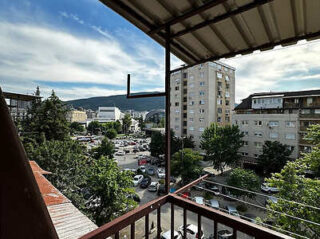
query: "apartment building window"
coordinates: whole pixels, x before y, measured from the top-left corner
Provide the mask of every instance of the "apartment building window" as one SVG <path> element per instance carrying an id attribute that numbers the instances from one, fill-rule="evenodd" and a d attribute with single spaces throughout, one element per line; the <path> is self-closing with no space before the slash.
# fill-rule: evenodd
<path id="1" fill-rule="evenodd" d="M 313 102 L 313 98 L 309 97 L 308 99 L 307 97 L 307 104 L 308 106 L 312 104 Z"/>
<path id="2" fill-rule="evenodd" d="M 179 102 L 175 102 L 175 106 L 179 106 Z"/>
<path id="3" fill-rule="evenodd" d="M 218 113 L 222 113 L 222 108 L 218 108 L 217 111 Z"/>
<path id="4" fill-rule="evenodd" d="M 228 114 L 230 113 L 230 110 L 229 109 L 225 109 L 225 113 Z"/>
<path id="5" fill-rule="evenodd" d="M 201 122 L 204 122 L 204 118 L 199 118 L 200 123 Z"/>
<path id="6" fill-rule="evenodd" d="M 187 126 L 187 121 L 183 121 L 183 126 Z"/>
<path id="7" fill-rule="evenodd" d="M 205 84 L 205 82 L 203 81 L 199 83 L 201 85 L 199 86 L 204 86 Z"/>
<path id="8" fill-rule="evenodd" d="M 175 89 L 177 92 L 179 90 L 179 86 L 176 86 Z"/>
<path id="9" fill-rule="evenodd" d="M 225 78 L 226 81 L 230 81 L 229 76 L 226 75 Z"/>
<path id="10" fill-rule="evenodd" d="M 205 92 L 204 91 L 200 91 L 199 94 L 200 96 L 204 96 L 205 94 Z"/>
<path id="11" fill-rule="evenodd" d="M 187 81 L 184 81 L 183 84 L 183 86 L 187 86 Z"/>
<path id="12" fill-rule="evenodd" d="M 295 126 L 295 121 L 286 121 L 286 127 L 290 128 L 294 128 Z"/>
<path id="13" fill-rule="evenodd" d="M 193 114 L 194 112 L 194 110 L 190 110 L 189 113 Z"/>
<path id="14" fill-rule="evenodd" d="M 187 78 L 187 73 L 183 73 L 183 78 Z"/>
<path id="15" fill-rule="evenodd" d="M 175 80 L 176 84 L 180 84 L 180 79 L 177 79 Z"/>
<path id="16" fill-rule="evenodd" d="M 184 113 L 183 116 L 185 118 L 187 118 L 187 113 Z"/>
<path id="17" fill-rule="evenodd" d="M 271 132 L 270 134 L 270 138 L 273 139 L 277 139 L 279 135 L 278 134 L 277 132 Z"/>
<path id="18" fill-rule="evenodd" d="M 243 146 L 248 146 L 249 145 L 248 141 L 243 141 Z"/>
<path id="19" fill-rule="evenodd" d="M 226 116 L 225 119 L 226 122 L 230 122 L 230 117 L 228 116 Z"/>
<path id="20" fill-rule="evenodd" d="M 204 113 L 206 111 L 203 109 L 199 109 L 199 113 Z"/>
<path id="21" fill-rule="evenodd" d="M 228 91 L 225 93 L 225 97 L 230 97 L 230 95 Z"/>
<path id="22" fill-rule="evenodd" d="M 260 139 L 263 135 L 263 133 L 261 132 L 254 132 L 254 134 L 256 137 L 260 137 Z"/>
<path id="23" fill-rule="evenodd" d="M 316 114 L 320 114 L 320 109 L 315 109 L 314 112 Z"/>
<path id="24" fill-rule="evenodd" d="M 254 158 L 258 158 L 260 156 L 258 154 L 254 154 Z"/>
<path id="25" fill-rule="evenodd" d="M 226 105 L 228 106 L 230 104 L 228 99 L 227 101 L 226 99 Z"/>
<path id="26" fill-rule="evenodd" d="M 262 148 L 262 143 L 260 142 L 254 142 L 254 146 L 257 148 Z"/>
<path id="27" fill-rule="evenodd" d="M 194 80 L 194 76 L 192 75 L 190 75 L 189 78 L 192 82 Z"/>
<path id="28" fill-rule="evenodd" d="M 217 103 L 218 105 L 222 105 L 222 99 L 217 99 Z"/>
<path id="29" fill-rule="evenodd" d="M 204 100 L 200 100 L 199 103 L 200 105 L 204 105 L 205 103 L 205 101 Z"/>
<path id="30" fill-rule="evenodd" d="M 183 94 L 187 94 L 187 89 L 184 89 L 183 92 Z"/>
<path id="31" fill-rule="evenodd" d="M 189 86 L 191 88 L 195 87 L 194 86 L 194 83 L 190 83 Z"/>
<path id="32" fill-rule="evenodd" d="M 221 79 L 222 77 L 222 73 L 218 72 L 217 73 L 217 77 Z"/>
<path id="33" fill-rule="evenodd" d="M 217 117 L 217 122 L 222 122 L 222 121 L 221 117 Z"/>
<path id="34" fill-rule="evenodd" d="M 178 109 L 175 110 L 176 113 L 180 113 L 180 110 Z"/>
<path id="35" fill-rule="evenodd" d="M 200 72 L 200 78 L 204 78 L 204 72 Z"/>
<path id="36" fill-rule="evenodd" d="M 248 124 L 248 120 L 243 120 L 242 119 L 241 124 L 247 126 Z"/>
<path id="37" fill-rule="evenodd" d="M 175 121 L 179 121 L 179 117 L 178 119 L 176 116 Z"/>
<path id="38" fill-rule="evenodd" d="M 267 124 L 271 127 L 278 127 L 279 125 L 279 121 L 269 121 L 269 124 Z"/>
<path id="39" fill-rule="evenodd" d="M 254 121 L 254 125 L 257 126 L 262 126 L 263 122 L 262 124 L 262 121 Z"/>
<path id="40" fill-rule="evenodd" d="M 187 134 L 187 129 L 183 129 L 183 134 Z"/>
<path id="41" fill-rule="evenodd" d="M 189 130 L 192 131 L 194 130 L 194 127 L 189 127 Z"/>
<path id="42" fill-rule="evenodd" d="M 226 85 L 226 89 L 229 89 L 230 88 L 230 84 L 227 83 Z"/>
<path id="43" fill-rule="evenodd" d="M 291 140 L 295 140 L 296 139 L 296 135 L 293 133 L 287 133 L 285 136 L 285 138 Z"/>
<path id="44" fill-rule="evenodd" d="M 185 104 L 183 107 L 183 110 L 187 110 L 187 106 Z"/>
<path id="45" fill-rule="evenodd" d="M 195 120 L 193 118 L 189 118 L 189 121 L 192 122 Z"/>
<path id="46" fill-rule="evenodd" d="M 184 97 L 183 100 L 183 102 L 187 102 L 187 97 Z"/>
<path id="47" fill-rule="evenodd" d="M 301 112 L 301 114 L 310 114 L 311 113 L 310 109 L 302 109 Z"/>
<path id="48" fill-rule="evenodd" d="M 218 87 L 222 87 L 222 82 L 218 82 Z"/>
<path id="49" fill-rule="evenodd" d="M 194 105 L 194 101 L 190 101 L 189 104 L 190 105 Z"/>
<path id="50" fill-rule="evenodd" d="M 203 132 L 204 130 L 203 126 L 202 128 L 201 126 L 199 129 L 200 132 Z"/>
<path id="51" fill-rule="evenodd" d="M 222 97 L 222 92 L 220 91 L 218 91 L 218 97 Z"/>
<path id="52" fill-rule="evenodd" d="M 244 156 L 248 156 L 248 153 L 246 152 L 241 152 L 241 155 Z"/>
<path id="53" fill-rule="evenodd" d="M 293 151 L 295 147 L 293 146 L 287 145 L 287 149 L 291 151 Z"/>

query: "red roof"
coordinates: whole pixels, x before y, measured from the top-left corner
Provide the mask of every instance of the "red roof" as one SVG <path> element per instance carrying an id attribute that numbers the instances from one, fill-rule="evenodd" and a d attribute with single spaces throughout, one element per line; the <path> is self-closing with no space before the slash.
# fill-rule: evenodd
<path id="1" fill-rule="evenodd" d="M 46 205 L 47 206 L 60 204 L 70 202 L 68 198 L 67 198 L 57 189 L 42 175 L 45 174 L 50 174 L 50 172 L 48 172 L 40 168 L 38 164 L 34 161 L 29 161 L 34 175 L 41 193 Z"/>

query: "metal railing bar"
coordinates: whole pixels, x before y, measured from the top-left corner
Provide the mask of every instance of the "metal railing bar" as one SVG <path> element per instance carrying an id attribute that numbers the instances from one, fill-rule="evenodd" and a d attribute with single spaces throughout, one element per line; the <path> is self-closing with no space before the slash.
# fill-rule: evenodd
<path id="1" fill-rule="evenodd" d="M 145 238 L 148 239 L 149 239 L 149 214 L 145 215 Z"/>
<path id="2" fill-rule="evenodd" d="M 160 206 L 157 210 L 157 239 L 160 239 L 161 233 L 161 208 Z"/>
<path id="3" fill-rule="evenodd" d="M 187 218 L 187 212 L 186 208 L 183 208 L 183 238 L 186 239 L 187 231 L 186 233 Z"/>
<path id="4" fill-rule="evenodd" d="M 131 239 L 135 239 L 135 223 L 131 223 L 131 228 L 130 237 Z"/>
<path id="5" fill-rule="evenodd" d="M 197 184 L 209 176 L 209 174 L 207 174 L 203 176 L 190 183 L 175 191 L 173 194 L 177 194 L 185 191 L 190 188 L 196 184 Z"/>
<path id="6" fill-rule="evenodd" d="M 171 226 L 170 224 L 171 228 L 170 231 L 171 229 L 171 238 L 174 238 L 174 205 L 175 204 L 171 203 Z"/>

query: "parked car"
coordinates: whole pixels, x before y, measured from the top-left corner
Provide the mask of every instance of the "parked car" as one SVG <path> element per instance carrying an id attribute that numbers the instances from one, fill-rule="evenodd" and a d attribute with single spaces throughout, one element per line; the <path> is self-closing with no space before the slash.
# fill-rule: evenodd
<path id="1" fill-rule="evenodd" d="M 114 154 L 117 156 L 124 156 L 125 154 L 125 152 L 121 151 L 119 151 Z"/>
<path id="2" fill-rule="evenodd" d="M 147 171 L 149 175 L 154 175 L 155 173 L 155 172 L 154 168 L 150 167 L 150 169 L 149 167 Z"/>
<path id="3" fill-rule="evenodd" d="M 266 205 L 271 202 L 272 203 L 277 203 L 278 202 L 278 198 L 272 196 L 268 196 L 266 199 L 265 204 Z"/>
<path id="4" fill-rule="evenodd" d="M 269 186 L 269 184 L 265 183 L 264 182 L 261 186 L 261 190 L 267 193 L 278 193 L 279 191 L 279 189 L 278 188 Z"/>
<path id="5" fill-rule="evenodd" d="M 229 214 L 235 216 L 240 217 L 240 215 L 235 207 L 230 205 L 227 205 L 226 208 Z"/>
<path id="6" fill-rule="evenodd" d="M 181 195 L 182 199 L 183 198 L 189 199 L 191 197 L 191 193 L 189 192 L 183 192 Z"/>
<path id="7" fill-rule="evenodd" d="M 126 153 L 130 153 L 130 149 L 124 149 L 125 154 Z"/>
<path id="8" fill-rule="evenodd" d="M 171 239 L 171 230 L 168 231 L 161 234 L 161 239 Z M 174 239 L 182 239 L 182 236 L 180 232 L 174 231 Z"/>
<path id="9" fill-rule="evenodd" d="M 218 236 L 218 239 L 229 239 L 233 238 L 233 233 L 227 230 L 221 230 L 217 232 Z"/>
<path id="10" fill-rule="evenodd" d="M 197 226 L 193 224 L 187 224 L 186 227 L 186 231 L 187 233 L 186 238 L 189 239 L 193 239 L 200 238 L 203 239 L 204 238 L 204 234 L 202 230 L 201 229 L 200 236 L 199 238 L 198 232 L 198 226 Z M 183 235 L 184 229 L 183 231 L 184 227 L 183 225 L 179 227 L 179 230 L 182 235 Z"/>
<path id="11" fill-rule="evenodd" d="M 219 206 L 220 208 L 219 203 L 217 200 L 212 199 L 210 200 L 209 201 L 209 206 L 215 209 L 218 209 L 219 211 Z"/>
<path id="12" fill-rule="evenodd" d="M 138 166 L 144 165 L 147 164 L 147 160 L 145 159 L 138 159 Z"/>
<path id="13" fill-rule="evenodd" d="M 256 223 L 256 218 L 258 217 L 252 214 L 246 213 L 248 214 L 244 214 L 244 215 L 240 217 L 243 219 L 253 223 Z"/>
<path id="14" fill-rule="evenodd" d="M 141 201 L 139 196 L 136 194 L 131 194 L 127 197 L 130 198 L 139 203 Z"/>
<path id="15" fill-rule="evenodd" d="M 202 205 L 205 205 L 204 198 L 200 196 L 198 196 L 194 198 L 195 202 Z"/>
<path id="16" fill-rule="evenodd" d="M 158 182 L 152 182 L 149 186 L 148 191 L 152 192 L 156 192 L 158 190 L 159 184 Z"/>
<path id="17" fill-rule="evenodd" d="M 158 188 L 158 195 L 165 194 L 166 192 L 165 185 L 164 184 L 160 184 Z"/>
<path id="18" fill-rule="evenodd" d="M 146 168 L 143 164 L 142 166 L 139 166 L 139 168 L 143 174 L 144 173 L 146 172 Z"/>
<path id="19" fill-rule="evenodd" d="M 150 185 L 151 181 L 151 178 L 149 177 L 144 178 L 141 182 L 140 185 L 141 188 L 146 188 Z"/>
<path id="20" fill-rule="evenodd" d="M 142 176 L 144 175 L 136 175 L 135 177 L 134 175 L 133 182 L 134 186 L 138 186 L 140 184 L 144 177 Z"/>
<path id="21" fill-rule="evenodd" d="M 213 195 L 219 196 L 217 195 L 221 195 L 220 194 L 219 188 L 215 185 L 211 183 L 207 183 L 206 182 L 205 187 L 211 191 L 213 191 L 211 192 L 215 194 Z"/>
<path id="22" fill-rule="evenodd" d="M 158 178 L 163 179 L 165 178 L 165 170 L 162 168 L 158 168 L 157 173 Z"/>

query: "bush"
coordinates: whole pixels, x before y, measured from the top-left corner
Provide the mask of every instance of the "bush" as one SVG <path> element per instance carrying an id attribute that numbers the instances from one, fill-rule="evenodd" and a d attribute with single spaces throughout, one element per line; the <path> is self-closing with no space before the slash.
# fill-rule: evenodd
<path id="1" fill-rule="evenodd" d="M 235 208 L 240 212 L 245 212 L 249 209 L 243 204 L 239 205 Z"/>
<path id="2" fill-rule="evenodd" d="M 212 194 L 209 192 L 205 192 L 204 197 L 205 200 L 209 200 L 213 198 Z"/>
<path id="3" fill-rule="evenodd" d="M 165 180 L 164 179 L 160 179 L 159 182 L 159 184 L 165 184 Z"/>

